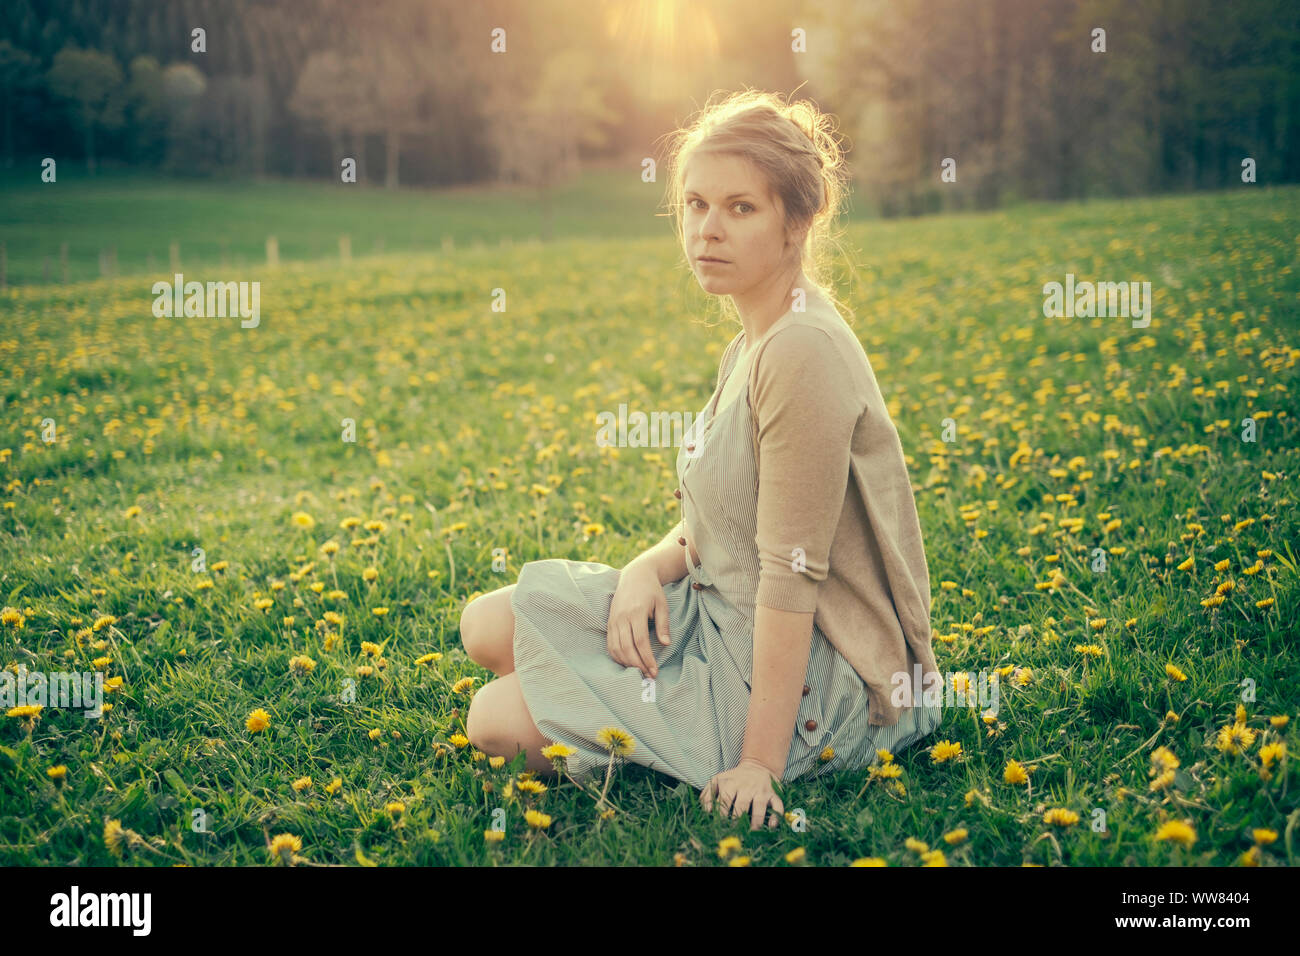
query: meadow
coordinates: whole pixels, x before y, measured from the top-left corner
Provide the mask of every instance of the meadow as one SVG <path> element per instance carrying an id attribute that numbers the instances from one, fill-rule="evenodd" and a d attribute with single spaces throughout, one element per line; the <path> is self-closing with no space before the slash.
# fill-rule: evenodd
<path id="1" fill-rule="evenodd" d="M 791 826 L 751 833 L 748 821 L 705 815 L 692 788 L 615 757 L 610 783 L 530 782 L 515 761 L 477 752 L 462 735 L 472 693 L 493 676 L 463 654 L 457 620 L 468 599 L 512 582 L 524 561 L 557 556 L 621 566 L 677 523 L 675 449 L 598 448 L 596 414 L 619 407 L 697 412 L 713 390 L 721 351 L 732 335 L 682 265 L 664 219 L 637 236 L 404 251 L 266 266 L 258 234 L 219 277 L 261 282 L 261 325 L 242 329 L 238 318 L 154 318 L 151 273 L 42 285 L 31 257 L 10 268 L 30 280 L 0 292 L 0 665 L 15 671 L 102 671 L 111 708 L 98 720 L 53 707 L 0 711 L 0 863 L 7 865 L 1068 865 L 1294 865 L 1300 812 L 1297 746 L 1297 534 L 1300 188 L 1239 191 L 850 225 L 838 285 L 898 427 L 916 492 L 931 574 L 936 657 L 943 672 L 999 675 L 999 712 L 953 706 L 937 734 L 863 770 L 784 783 Z M 1044 318 L 1042 286 L 1067 276 L 1110 281 L 1151 280 L 1155 311 L 1147 329 L 1122 318 Z M 75 209 L 58 208 L 46 220 L 78 222 Z"/>

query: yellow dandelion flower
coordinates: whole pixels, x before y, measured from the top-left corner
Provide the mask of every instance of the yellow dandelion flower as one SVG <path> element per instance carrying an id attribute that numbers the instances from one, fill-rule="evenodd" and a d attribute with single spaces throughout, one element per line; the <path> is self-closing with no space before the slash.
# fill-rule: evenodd
<path id="1" fill-rule="evenodd" d="M 67 766 L 62 764 L 50 767 L 46 771 L 51 780 L 61 781 L 65 780 L 67 773 Z"/>
<path id="2" fill-rule="evenodd" d="M 336 777 L 325 788 L 326 793 L 332 796 L 339 791 L 342 785 L 342 779 Z"/>
<path id="3" fill-rule="evenodd" d="M 878 759 L 883 763 L 888 763 L 894 761 L 894 755 L 889 751 L 885 749 L 877 749 L 876 754 Z"/>
<path id="4" fill-rule="evenodd" d="M 1275 742 L 1262 746 L 1259 752 L 1259 757 L 1262 763 L 1265 768 L 1270 768 L 1274 762 L 1285 757 L 1287 753 L 1286 743 L 1282 742 Z"/>
<path id="5" fill-rule="evenodd" d="M 383 606 L 379 607 L 371 608 L 373 614 L 377 617 L 382 617 L 388 614 L 389 608 Z"/>
<path id="6" fill-rule="evenodd" d="M 370 657 L 374 657 L 380 654 L 381 648 L 373 642 L 367 641 L 362 641 L 360 645 L 361 651 Z"/>
<path id="7" fill-rule="evenodd" d="M 438 652 L 432 652 L 423 655 L 415 659 L 414 663 L 418 666 L 424 666 L 437 661 L 441 659 L 442 654 Z"/>
<path id="8" fill-rule="evenodd" d="M 937 763 L 946 761 L 960 756 L 962 752 L 961 744 L 953 742 L 949 740 L 944 740 L 935 744 L 930 750 L 930 755 L 933 763 Z"/>
<path id="9" fill-rule="evenodd" d="M 305 512 L 300 511 L 293 514 L 291 519 L 294 524 L 301 528 L 308 529 L 314 526 L 316 522 L 311 515 Z"/>
<path id="10" fill-rule="evenodd" d="M 1254 840 L 1256 844 L 1265 845 L 1273 843 L 1278 837 L 1277 831 L 1265 828 L 1256 828 L 1251 831 Z"/>
<path id="11" fill-rule="evenodd" d="M 453 693 L 464 693 L 470 690 L 473 686 L 477 678 L 470 676 L 460 678 L 456 681 L 452 688 Z"/>
<path id="12" fill-rule="evenodd" d="M 491 768 L 496 769 L 501 769 L 505 763 L 505 756 L 491 756 L 488 761 Z"/>
<path id="13" fill-rule="evenodd" d="M 635 748 L 635 739 L 625 731 L 616 727 L 605 727 L 598 732 L 597 739 L 605 748 L 613 753 L 624 755 L 631 753 Z"/>
<path id="14" fill-rule="evenodd" d="M 803 847 L 798 847 L 785 854 L 784 858 L 786 862 L 792 864 L 804 861 L 806 854 L 806 849 Z"/>
<path id="15" fill-rule="evenodd" d="M 1043 822 L 1049 824 L 1063 827 L 1067 827 L 1076 824 L 1079 819 L 1079 815 L 1071 810 L 1064 808 L 1053 808 L 1044 813 Z"/>
<path id="16" fill-rule="evenodd" d="M 484 831 L 484 840 L 489 843 L 500 842 L 504 839 L 506 833 L 502 830 L 494 830 L 490 829 Z"/>
<path id="17" fill-rule="evenodd" d="M 1163 824 L 1157 831 L 1154 838 L 1161 841 L 1171 841 L 1180 843 L 1184 846 L 1190 848 L 1196 840 L 1195 830 L 1188 823 L 1178 820 L 1170 820 Z"/>
<path id="18" fill-rule="evenodd" d="M 552 821 L 551 816 L 540 812 L 534 809 L 525 810 L 525 819 L 529 826 L 536 830 L 544 829 L 550 825 Z"/>
<path id="19" fill-rule="evenodd" d="M 301 850 L 302 846 L 301 839 L 294 835 L 285 833 L 277 835 L 273 838 L 269 847 L 269 853 L 273 859 L 285 864 L 290 864 L 295 853 Z"/>
<path id="20" fill-rule="evenodd" d="M 1253 744 L 1256 734 L 1242 723 L 1235 723 L 1221 728 L 1216 741 L 1216 747 L 1222 752 L 1235 755 L 1243 753 Z"/>
<path id="21" fill-rule="evenodd" d="M 265 731 L 270 725 L 271 720 L 270 716 L 264 709 L 258 708 L 253 711 L 248 715 L 245 725 L 248 732 L 255 733 Z"/>
<path id="22" fill-rule="evenodd" d="M 738 856 L 733 858 L 729 861 L 728 866 L 737 867 L 742 867 L 750 865 L 751 861 L 751 857 L 747 856 Z"/>
<path id="23" fill-rule="evenodd" d="M 1150 756 L 1151 761 L 1159 770 L 1173 769 L 1179 767 L 1180 762 L 1177 756 L 1166 746 L 1162 745 L 1152 752 Z"/>
<path id="24" fill-rule="evenodd" d="M 103 833 L 103 840 L 108 851 L 116 856 L 121 856 L 126 832 L 117 819 L 111 819 L 105 822 Z"/>
<path id="25" fill-rule="evenodd" d="M 855 867 L 883 867 L 888 865 L 884 859 L 879 857 L 865 857 L 856 859 L 849 865 Z"/>
<path id="26" fill-rule="evenodd" d="M 312 778 L 309 776 L 305 776 L 292 781 L 292 787 L 297 793 L 312 788 Z"/>
<path id="27" fill-rule="evenodd" d="M 1166 769 L 1159 772 L 1151 782 L 1149 788 L 1152 792 L 1166 789 L 1172 785 L 1177 777 L 1174 769 Z"/>
<path id="28" fill-rule="evenodd" d="M 1165 669 L 1167 676 L 1177 681 L 1185 681 L 1188 679 L 1185 673 L 1172 663 L 1167 663 Z"/>
<path id="29" fill-rule="evenodd" d="M 517 789 L 521 792 L 533 794 L 539 794 L 544 792 L 549 788 L 543 783 L 533 779 L 520 779 L 516 785 Z"/>
<path id="30" fill-rule="evenodd" d="M 385 809 L 390 815 L 399 816 L 405 812 L 406 808 L 404 803 L 400 801 L 393 801 L 385 804 Z"/>
<path id="31" fill-rule="evenodd" d="M 920 855 L 925 867 L 945 867 L 948 865 L 944 853 L 938 849 L 934 849 Z"/>
<path id="32" fill-rule="evenodd" d="M 43 709 L 43 705 L 25 704 L 12 707 L 6 711 L 7 716 L 15 718 L 26 719 L 33 722 L 38 719 Z"/>
<path id="33" fill-rule="evenodd" d="M 308 674 L 315 668 L 316 663 L 311 657 L 304 655 L 298 655 L 290 659 L 289 664 L 290 671 L 295 674 L 301 676 Z"/>
<path id="34" fill-rule="evenodd" d="M 725 858 L 731 853 L 737 851 L 741 848 L 741 841 L 739 837 L 733 836 L 729 836 L 719 841 L 717 853 L 720 858 Z"/>
<path id="35" fill-rule="evenodd" d="M 905 847 L 910 850 L 919 854 L 927 852 L 930 849 L 928 844 L 910 836 L 905 839 Z"/>
<path id="36" fill-rule="evenodd" d="M 463 748 L 469 744 L 469 739 L 460 733 L 454 733 L 448 739 L 456 748 Z"/>
<path id="37" fill-rule="evenodd" d="M 378 577 L 378 569 L 372 566 L 364 569 L 362 573 L 363 580 L 369 583 L 373 583 Z"/>
<path id="38" fill-rule="evenodd" d="M 965 828 L 958 828 L 951 831 L 943 836 L 944 841 L 951 845 L 955 845 L 968 839 L 968 830 Z"/>
<path id="39" fill-rule="evenodd" d="M 382 734 L 382 730 L 379 728 L 373 728 L 368 732 L 368 736 L 370 740 L 376 740 L 380 738 Z"/>
<path id="40" fill-rule="evenodd" d="M 832 747 L 828 745 L 823 749 L 819 755 L 819 760 L 824 763 L 828 762 L 834 758 L 835 752 Z"/>
<path id="41" fill-rule="evenodd" d="M 570 747 L 560 742 L 555 742 L 541 749 L 541 753 L 544 758 L 552 760 L 570 757 L 577 753 L 576 749 Z"/>
<path id="42" fill-rule="evenodd" d="M 1100 646 L 1093 644 L 1081 644 L 1074 647 L 1075 651 L 1086 656 L 1099 657 L 1103 655 L 1103 650 Z"/>

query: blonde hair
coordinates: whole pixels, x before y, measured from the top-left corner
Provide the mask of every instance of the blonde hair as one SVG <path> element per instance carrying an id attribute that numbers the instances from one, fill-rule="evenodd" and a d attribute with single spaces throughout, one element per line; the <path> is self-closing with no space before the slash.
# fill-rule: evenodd
<path id="1" fill-rule="evenodd" d="M 801 268 L 817 289 L 839 308 L 852 312 L 834 296 L 829 249 L 840 246 L 832 232 L 848 192 L 844 151 L 836 136 L 832 117 L 807 100 L 785 102 L 776 94 L 748 88 L 709 101 L 686 126 L 669 134 L 667 203 L 681 249 L 685 248 L 683 231 L 685 167 L 692 156 L 701 152 L 729 154 L 749 160 L 766 179 L 770 192 L 781 200 L 787 228 L 796 231 L 807 223 L 809 227 L 799 251 Z M 736 321 L 740 319 L 729 297 L 722 296 L 722 309 Z"/>

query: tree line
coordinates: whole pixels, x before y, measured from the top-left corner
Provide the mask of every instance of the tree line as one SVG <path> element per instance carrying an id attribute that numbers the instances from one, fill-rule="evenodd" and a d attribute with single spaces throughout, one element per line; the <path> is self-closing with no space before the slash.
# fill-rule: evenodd
<path id="1" fill-rule="evenodd" d="M 1199 0 L 721 0 L 684 5 L 677 43 L 708 25 L 717 36 L 717 54 L 676 64 L 699 92 L 665 104 L 648 95 L 653 74 L 606 30 L 614 3 L 603 0 L 373 0 L 361 5 L 348 0 L 167 0 L 8 0 L 0 28 L 0 106 L 3 110 L 3 162 L 53 155 L 188 173 L 337 178 L 342 157 L 355 157 L 362 181 L 388 185 L 548 179 L 576 168 L 580 158 L 654 156 L 655 142 L 716 90 L 752 86 L 809 96 L 839 117 L 858 194 L 883 213 L 918 212 L 1026 198 L 1056 199 L 1223 187 L 1237 183 L 1248 159 L 1262 182 L 1294 181 L 1300 164 L 1300 6 L 1291 0 L 1252 0 L 1231 4 Z M 509 55 L 492 55 L 493 29 L 503 27 Z"/>

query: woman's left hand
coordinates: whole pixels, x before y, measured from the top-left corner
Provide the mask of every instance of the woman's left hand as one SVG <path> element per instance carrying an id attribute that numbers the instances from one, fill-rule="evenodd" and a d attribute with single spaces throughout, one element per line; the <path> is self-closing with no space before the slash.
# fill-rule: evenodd
<path id="1" fill-rule="evenodd" d="M 701 792 L 701 802 L 706 812 L 712 812 L 715 795 L 720 810 L 736 818 L 747 812 L 751 817 L 751 830 L 758 830 L 770 803 L 774 811 L 769 822 L 769 827 L 775 828 L 784 815 L 784 804 L 772 788 L 775 776 L 769 768 L 750 758 L 742 758 L 734 768 L 715 775 Z"/>

